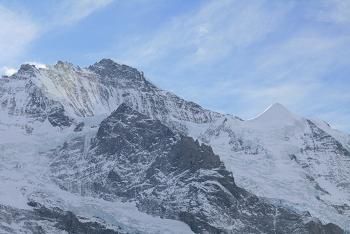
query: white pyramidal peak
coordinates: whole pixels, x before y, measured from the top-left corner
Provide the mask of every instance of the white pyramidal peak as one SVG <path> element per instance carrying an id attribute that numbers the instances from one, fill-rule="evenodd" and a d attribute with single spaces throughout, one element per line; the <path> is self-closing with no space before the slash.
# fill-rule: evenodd
<path id="1" fill-rule="evenodd" d="M 192 233 L 187 225 L 179 221 L 164 219 L 147 215 L 138 211 L 133 203 L 111 202 L 91 197 L 82 197 L 60 189 L 58 185 L 51 181 L 49 168 L 50 160 L 44 153 L 61 146 L 77 137 L 85 137 L 87 149 L 90 145 L 90 137 L 96 134 L 99 123 L 124 102 L 137 111 L 161 122 L 174 131 L 190 136 L 210 146 L 233 174 L 236 183 L 241 187 L 272 202 L 304 212 L 310 212 L 312 216 L 318 218 L 325 224 L 331 222 L 346 229 L 350 219 L 350 135 L 333 129 L 322 121 L 311 120 L 295 115 L 279 103 L 274 104 L 256 118 L 244 121 L 231 115 L 226 115 L 207 110 L 192 102 L 186 101 L 169 92 L 159 89 L 147 80 L 142 73 L 133 68 L 118 64 L 109 59 L 104 59 L 99 62 L 86 68 L 82 68 L 66 62 L 59 62 L 54 65 L 22 65 L 18 72 L 9 77 L 0 78 L 0 186 L 5 189 L 0 190 L 0 205 L 27 210 L 33 209 L 27 204 L 29 200 L 70 210 L 91 220 L 97 216 L 110 221 L 115 227 L 122 226 L 127 232 L 156 233 Z M 23 231 L 26 227 L 13 223 L 7 225 L 11 228 Z M 56 229 L 48 224 L 46 231 Z M 122 217 L 112 221 L 111 217 Z M 124 211 L 129 208 L 130 214 Z M 81 131 L 75 130 L 83 126 Z"/>
<path id="2" fill-rule="evenodd" d="M 256 117 L 247 121 L 250 124 L 255 124 L 258 126 L 275 127 L 280 128 L 286 125 L 294 125 L 298 120 L 299 122 L 300 118 L 289 111 L 286 107 L 279 103 L 275 103 L 267 108 L 265 111 Z"/>

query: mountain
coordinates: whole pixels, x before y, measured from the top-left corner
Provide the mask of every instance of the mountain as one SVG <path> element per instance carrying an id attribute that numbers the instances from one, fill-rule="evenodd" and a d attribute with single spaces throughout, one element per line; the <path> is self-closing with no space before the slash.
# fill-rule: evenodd
<path id="1" fill-rule="evenodd" d="M 118 64 L 109 59 L 104 59 L 86 68 L 81 68 L 66 62 L 61 62 L 41 68 L 24 64 L 13 76 L 0 78 L 0 183 L 6 190 L 0 191 L 0 231 L 7 233 L 59 233 L 63 231 L 71 233 L 202 233 L 206 231 L 213 233 L 225 232 L 240 233 L 343 233 L 337 225 L 345 229 L 349 218 L 349 161 L 350 137 L 329 127 L 325 122 L 306 119 L 293 114 L 280 104 L 275 104 L 255 119 L 244 121 L 236 117 L 207 110 L 192 102 L 186 101 L 169 92 L 160 89 L 145 79 L 143 73 L 125 65 Z"/>
<path id="2" fill-rule="evenodd" d="M 90 139 L 90 145 L 86 146 L 85 138 L 80 137 L 65 144 L 52 154 L 54 159 L 51 165 L 53 179 L 59 184 L 61 188 L 85 195 L 90 194 L 112 200 L 119 197 L 135 201 L 140 210 L 154 215 L 183 221 L 189 225 L 194 232 L 201 233 L 207 231 L 211 233 L 229 232 L 240 233 L 256 233 L 263 232 L 267 233 L 273 230 L 278 233 L 307 233 L 316 228 L 326 233 L 338 229 L 333 225 L 324 226 L 312 222 L 309 215 L 300 215 L 291 210 L 261 201 L 255 196 L 236 186 L 231 173 L 227 171 L 217 155 L 213 153 L 210 147 L 199 143 L 188 137 L 176 134 L 158 120 L 154 120 L 133 110 L 125 104 L 121 104 L 109 117 L 102 121 L 95 137 Z"/>
<path id="3" fill-rule="evenodd" d="M 212 146 L 215 153 L 219 154 L 224 163 L 233 173 L 238 185 L 257 195 L 271 199 L 280 204 L 285 204 L 301 210 L 307 210 L 314 216 L 325 222 L 333 222 L 344 227 L 348 225 L 350 218 L 350 176 L 350 136 L 332 129 L 326 123 L 303 118 L 293 114 L 280 104 L 274 104 L 263 113 L 254 119 L 242 121 L 228 117 L 224 117 L 210 124 L 208 128 L 201 132 L 193 131 L 192 135 L 197 137 L 200 141 Z"/>

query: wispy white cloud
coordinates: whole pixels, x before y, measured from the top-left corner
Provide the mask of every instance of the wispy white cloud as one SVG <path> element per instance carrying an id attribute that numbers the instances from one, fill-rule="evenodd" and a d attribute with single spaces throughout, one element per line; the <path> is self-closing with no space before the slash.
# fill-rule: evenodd
<path id="1" fill-rule="evenodd" d="M 16 12 L 5 7 L 0 5 L 0 49 L 1 53 L 0 60 L 0 64 L 11 61 L 22 54 L 27 48 L 37 37 L 39 32 L 39 28 L 37 24 L 26 15 L 22 12 Z"/>
<path id="2" fill-rule="evenodd" d="M 271 8 L 263 4 L 263 1 L 250 1 L 249 5 L 241 1 L 231 0 L 223 0 L 221 1 L 211 1 L 204 5 L 198 10 L 187 15 L 179 16 L 175 18 L 156 33 L 151 40 L 143 41 L 138 46 L 132 45 L 122 45 L 129 49 L 122 59 L 135 64 L 143 63 L 146 61 L 149 63 L 181 53 L 181 58 L 182 64 L 195 63 L 203 63 L 214 62 L 219 59 L 222 59 L 234 52 L 237 48 L 242 49 L 260 40 L 262 40 L 279 25 L 281 20 L 292 4 L 277 5 Z"/>
<path id="3" fill-rule="evenodd" d="M 315 75 L 327 68 L 325 65 L 331 65 L 335 60 L 342 49 L 347 46 L 350 39 L 350 36 L 327 36 L 310 34 L 309 32 L 302 32 L 296 35 L 292 35 L 287 39 L 266 47 L 257 55 L 255 60 L 256 64 L 255 71 L 259 74 L 263 74 L 266 72 L 274 73 L 274 77 L 283 75 L 288 78 L 295 77 L 296 75 L 311 76 L 310 72 L 316 73 L 310 78 L 315 78 Z M 302 77 L 298 77 L 299 80 Z"/>
<path id="4" fill-rule="evenodd" d="M 18 68 L 12 67 L 3 66 L 0 70 L 0 77 L 1 75 L 10 76 L 14 74 L 18 71 Z M 47 67 L 47 65 L 42 63 L 31 61 L 27 62 L 22 63 L 24 64 L 28 64 L 33 65 L 37 68 L 40 69 L 46 69 Z"/>
<path id="5" fill-rule="evenodd" d="M 43 35 L 48 33 L 60 25 L 73 24 L 77 23 L 90 15 L 94 12 L 110 4 L 114 0 L 64 0 L 58 2 L 52 6 L 52 9 L 48 9 L 46 10 L 52 14 L 45 19 L 40 24 L 31 17 L 24 10 L 9 9 L 4 6 L 0 5 L 0 49 L 1 53 L 0 60 L 1 74 L 7 75 L 12 73 L 16 70 L 13 68 L 8 68 L 8 64 L 17 65 L 24 62 L 20 60 L 32 43 L 33 43 Z M 32 64 L 43 68 L 43 64 L 33 62 Z"/>
<path id="6" fill-rule="evenodd" d="M 0 70 L 0 77 L 1 75 L 10 76 L 17 72 L 17 69 L 16 68 L 12 68 L 4 66 L 4 68 L 3 66 Z"/>
<path id="7" fill-rule="evenodd" d="M 33 61 L 28 61 L 30 62 L 24 62 L 24 64 L 28 64 L 33 65 L 37 68 L 46 69 L 47 67 L 47 65 L 42 63 Z"/>
<path id="8" fill-rule="evenodd" d="M 339 23 L 343 24 L 346 23 L 350 23 L 350 1 L 346 0 L 323 0 L 322 2 L 321 0 L 321 5 L 317 14 L 320 20 L 328 22 Z"/>
<path id="9" fill-rule="evenodd" d="M 56 8 L 54 14 L 54 23 L 57 24 L 70 24 L 75 23 L 87 17 L 94 12 L 104 7 L 113 2 L 113 0 L 65 0 L 60 2 L 60 3 Z"/>

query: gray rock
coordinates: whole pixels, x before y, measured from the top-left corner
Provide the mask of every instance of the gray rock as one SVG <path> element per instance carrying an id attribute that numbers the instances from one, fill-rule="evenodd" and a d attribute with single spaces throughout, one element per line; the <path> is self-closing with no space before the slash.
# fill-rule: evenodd
<path id="1" fill-rule="evenodd" d="M 65 231 L 70 234 L 111 234 L 126 233 L 122 230 L 118 231 L 106 228 L 104 224 L 89 220 L 82 217 L 78 217 L 69 211 L 64 211 L 58 208 L 47 208 L 35 202 L 29 202 L 28 204 L 34 208 L 33 210 L 27 210 L 15 208 L 8 206 L 0 205 L 0 233 L 23 233 L 44 234 L 61 233 Z"/>

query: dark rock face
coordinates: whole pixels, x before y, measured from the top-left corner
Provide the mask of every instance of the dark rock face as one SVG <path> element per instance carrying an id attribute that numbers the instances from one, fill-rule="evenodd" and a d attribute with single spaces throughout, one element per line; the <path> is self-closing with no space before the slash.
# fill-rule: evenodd
<path id="1" fill-rule="evenodd" d="M 79 132 L 83 130 L 85 123 L 83 122 L 81 122 L 75 126 L 74 131 L 75 132 Z"/>
<path id="2" fill-rule="evenodd" d="M 64 211 L 58 208 L 47 208 L 35 202 L 29 202 L 28 204 L 34 208 L 33 210 L 24 210 L 6 206 L 0 205 L 0 233 L 31 233 L 40 234 L 61 233 L 63 230 L 70 234 L 84 234 L 88 233 L 95 234 L 111 234 L 126 233 L 122 230 L 118 231 L 106 228 L 102 223 L 86 220 L 82 217 L 79 218 L 70 211 Z"/>
<path id="3" fill-rule="evenodd" d="M 220 168 L 221 164 L 219 157 L 213 153 L 212 148 L 204 144 L 200 145 L 198 141 L 194 141 L 191 137 L 182 137 L 180 141 L 175 145 L 169 155 L 169 159 L 171 160 L 171 164 L 178 168 L 182 168 L 184 170 L 196 171 L 202 169 L 210 170 L 211 169 Z"/>
<path id="4" fill-rule="evenodd" d="M 34 65 L 26 64 L 22 64 L 20 68 L 15 76 L 17 77 L 15 78 L 23 79 L 27 79 L 35 76 L 35 71 L 36 73 L 37 69 Z"/>
<path id="5" fill-rule="evenodd" d="M 53 210 L 54 209 L 48 209 L 44 207 L 39 208 L 34 210 L 34 213 L 38 215 L 41 219 L 55 220 L 56 222 L 54 226 L 59 229 L 63 230 L 69 233 L 84 234 L 88 233 L 91 234 L 117 234 L 120 233 L 111 229 L 108 229 L 101 224 L 96 222 L 84 222 L 80 221 L 76 215 L 69 211 L 65 212 L 61 210 L 57 209 Z"/>
<path id="6" fill-rule="evenodd" d="M 320 222 L 310 221 L 311 222 L 307 223 L 307 226 L 310 232 L 310 234 L 329 234 L 344 233 L 342 229 L 335 225 L 331 223 L 329 224 L 324 225 L 322 229 L 321 224 Z"/>
<path id="7" fill-rule="evenodd" d="M 57 127 L 55 126 L 64 127 L 68 127 L 72 125 L 73 119 L 65 115 L 65 113 L 64 109 L 62 105 L 57 105 L 59 106 L 53 106 L 51 107 L 47 117 L 52 126 Z"/>
<path id="8" fill-rule="evenodd" d="M 124 104 L 123 104 L 107 118 L 101 124 L 97 134 L 98 143 L 96 144 L 97 148 L 97 153 L 115 154 L 120 148 L 126 148 L 125 151 L 130 151 L 132 147 L 138 147 L 151 150 L 155 149 L 164 150 L 171 140 L 175 140 L 175 135 L 167 128 L 162 125 L 160 121 L 152 119 L 140 114 Z M 125 123 L 129 125 L 129 129 L 125 129 Z M 118 132 L 118 135 L 110 134 L 114 132 Z"/>
<path id="9" fill-rule="evenodd" d="M 62 104 L 56 101 L 51 100 L 43 93 L 41 89 L 38 88 L 34 85 L 29 85 L 28 89 L 30 96 L 30 98 L 25 107 L 25 114 L 29 117 L 36 120 L 43 121 L 47 119 L 51 124 L 52 126 L 57 127 L 57 126 L 62 127 L 66 127 L 72 124 L 73 120 L 65 114 L 64 108 Z"/>
<path id="10" fill-rule="evenodd" d="M 77 138 L 56 151 L 54 155 L 54 161 L 51 165 L 54 180 L 64 189 L 74 188 L 74 183 L 80 186 L 75 192 L 80 191 L 83 195 L 88 194 L 109 199 L 121 197 L 127 200 L 134 200 L 141 211 L 167 218 L 180 220 L 188 224 L 194 232 L 199 233 L 207 232 L 212 233 L 230 232 L 235 233 L 312 233 L 313 229 L 329 233 L 340 231 L 335 225 L 325 226 L 320 223 L 311 223 L 304 220 L 309 218 L 309 214 L 299 214 L 286 208 L 272 205 L 236 186 L 231 173 L 227 171 L 218 156 L 214 154 L 211 148 L 196 141 L 191 138 L 176 134 L 157 120 L 153 120 L 135 111 L 123 103 L 118 109 L 102 122 L 95 138 L 91 140 L 91 145 L 84 145 L 85 139 Z M 87 162 L 77 168 L 76 163 L 83 157 Z"/>
<path id="11" fill-rule="evenodd" d="M 10 78 L 5 78 L 0 84 L 0 100 L 2 100 L 1 107 L 2 111 L 7 112 L 11 116 L 22 116 L 27 118 L 31 122 L 36 121 L 43 122 L 47 119 L 53 127 L 67 127 L 71 125 L 73 121 L 66 113 L 63 105 L 59 102 L 49 98 L 41 88 L 40 88 L 29 79 L 33 76 L 36 68 L 30 65 L 23 65 L 17 74 Z M 11 87 L 5 87 L 13 82 L 23 83 L 21 84 L 23 85 Z M 28 69 L 32 72 L 33 73 L 28 73 Z M 28 76 L 27 78 L 23 77 L 24 75 Z M 12 82 L 8 80 L 12 78 Z"/>
<path id="12" fill-rule="evenodd" d="M 317 151 L 334 153 L 338 155 L 342 155 L 349 156 L 350 158 L 350 153 L 348 149 L 347 149 L 335 139 L 324 131 L 315 125 L 312 121 L 308 120 L 307 121 L 312 132 L 313 145 L 306 147 L 305 148 L 306 151 Z"/>
<path id="13" fill-rule="evenodd" d="M 118 85 L 118 79 L 127 80 L 129 81 L 128 84 L 133 86 L 137 84 L 146 84 L 145 88 L 149 87 L 147 86 L 153 86 L 148 88 L 150 88 L 156 88 L 144 79 L 143 74 L 136 69 L 128 66 L 119 64 L 110 59 L 102 59 L 101 61 L 96 63 L 93 65 L 89 66 L 89 69 L 97 74 L 99 74 L 103 83 Z M 144 91 L 149 91 L 149 89 L 148 90 L 144 89 Z"/>

